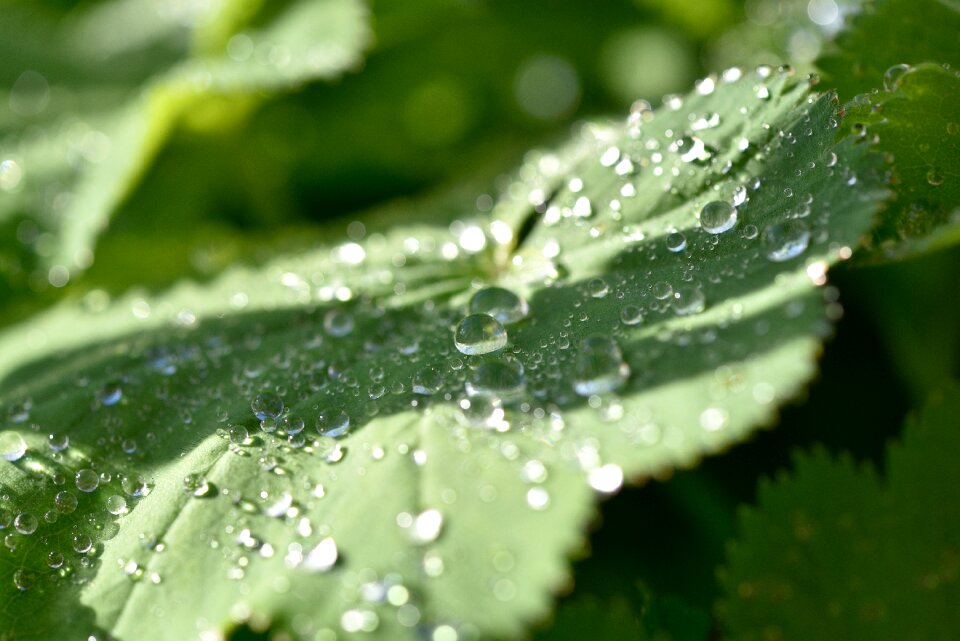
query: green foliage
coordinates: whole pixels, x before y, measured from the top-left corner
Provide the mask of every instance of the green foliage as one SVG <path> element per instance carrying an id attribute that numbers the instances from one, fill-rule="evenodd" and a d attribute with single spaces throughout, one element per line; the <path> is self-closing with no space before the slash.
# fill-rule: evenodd
<path id="1" fill-rule="evenodd" d="M 898 395 L 918 399 L 960 374 L 956 312 L 942 301 L 957 285 L 957 3 L 936 1 L 922 13 L 903 0 L 870 3 L 818 63 L 826 82 L 770 65 L 707 75 L 689 95 L 633 103 L 626 123 L 591 116 L 689 85 L 698 61 L 778 59 L 805 72 L 852 2 L 704 2 L 620 1 L 603 9 L 581 2 L 390 2 L 368 8 L 358 0 L 248 0 L 160 5 L 151 0 L 72 3 L 44 0 L 6 5 L 0 37 L 0 164 L 0 504 L 0 639 L 164 639 L 310 641 L 353 638 L 444 641 L 595 638 L 702 641 L 725 630 L 742 639 L 938 636 L 955 617 L 957 517 L 949 470 L 960 392 L 950 391 L 909 428 L 889 457 L 887 481 L 820 447 L 798 460 L 796 478 L 763 486 L 717 585 L 711 578 L 740 503 L 752 503 L 756 476 L 779 469 L 792 444 L 844 444 L 868 459 L 899 422 Z M 842 309 L 837 286 L 851 311 L 823 365 L 816 360 Z M 794 406 L 820 367 L 824 378 L 801 408 L 816 426 L 802 431 Z M 869 408 L 842 409 L 867 377 Z M 601 503 L 623 485 L 675 476 Z M 528 151 L 514 173 L 493 177 L 544 139 L 557 149 Z M 861 269 L 891 256 L 921 259 Z M 588 542 L 585 531 L 602 520 L 611 522 Z M 58 301 L 20 326 L 8 323 Z M 383 203 L 428 186 L 431 193 Z"/>
<path id="2" fill-rule="evenodd" d="M 897 186 L 895 196 L 883 214 L 882 223 L 875 230 L 875 241 L 888 255 L 901 256 L 920 253 L 952 244 L 960 240 L 956 223 L 960 213 L 960 79 L 958 73 L 932 63 L 912 68 L 894 68 L 887 78 L 888 92 L 864 96 L 850 107 L 850 122 L 864 135 L 878 137 L 878 148 L 892 157 L 892 180 Z"/>
<path id="3" fill-rule="evenodd" d="M 881 80 L 890 67 L 902 64 L 912 65 L 925 62 L 949 64 L 954 69 L 960 68 L 960 50 L 957 46 L 957 34 L 960 29 L 960 8 L 954 0 L 932 0 L 919 6 L 910 0 L 867 0 L 861 11 L 853 15 L 849 28 L 841 32 L 827 53 L 817 63 L 829 85 L 836 88 L 845 101 L 857 94 L 867 93 L 881 86 Z"/>
<path id="4" fill-rule="evenodd" d="M 918 417 L 907 423 L 902 444 L 888 448 L 885 482 L 870 469 L 855 465 L 849 457 L 835 458 L 820 450 L 797 458 L 794 475 L 761 485 L 757 507 L 741 514 L 740 539 L 730 548 L 728 566 L 720 576 L 727 596 L 717 609 L 731 639 L 845 639 L 856 637 L 879 639 L 923 638 L 933 640 L 954 638 L 960 622 L 955 605 L 960 598 L 960 517 L 957 474 L 952 455 L 960 444 L 956 421 L 960 411 L 960 389 L 952 386 L 933 400 Z"/>

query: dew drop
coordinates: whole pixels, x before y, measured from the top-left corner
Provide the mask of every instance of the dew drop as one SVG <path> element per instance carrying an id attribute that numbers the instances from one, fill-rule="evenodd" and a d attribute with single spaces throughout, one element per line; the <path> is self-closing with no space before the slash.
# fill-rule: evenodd
<path id="1" fill-rule="evenodd" d="M 587 290 L 590 296 L 594 298 L 604 298 L 609 292 L 609 285 L 601 278 L 593 278 L 587 282 Z"/>
<path id="2" fill-rule="evenodd" d="M 340 437 L 347 433 L 350 427 L 350 416 L 341 408 L 335 407 L 322 410 L 317 416 L 315 426 L 317 431 L 321 436 L 330 437 Z"/>
<path id="3" fill-rule="evenodd" d="M 128 512 L 127 500 L 121 495 L 112 495 L 106 499 L 106 505 L 107 511 L 114 515 L 122 515 Z"/>
<path id="4" fill-rule="evenodd" d="M 465 391 L 469 397 L 484 397 L 509 402 L 516 399 L 522 395 L 525 389 L 525 379 L 524 370 L 520 362 L 510 361 L 493 360 L 479 364 L 472 372 L 465 385 Z"/>
<path id="5" fill-rule="evenodd" d="M 526 318 L 529 313 L 529 306 L 525 300 L 509 290 L 499 287 L 489 287 L 476 292 L 471 299 L 468 308 L 470 314 L 486 314 L 493 317 L 504 325 L 515 323 Z"/>
<path id="6" fill-rule="evenodd" d="M 135 497 L 145 496 L 149 491 L 148 483 L 145 477 L 139 474 L 125 475 L 121 479 L 121 488 L 128 496 Z"/>
<path id="7" fill-rule="evenodd" d="M 469 355 L 485 354 L 499 350 L 507 345 L 507 332 L 501 322 L 486 314 L 471 314 L 460 321 L 456 329 L 454 342 L 457 349 L 462 353 Z"/>
<path id="8" fill-rule="evenodd" d="M 353 331 L 355 324 L 353 316 L 347 311 L 340 309 L 332 309 L 324 315 L 323 325 L 324 329 L 330 336 L 337 337 L 343 337 L 348 335 Z"/>
<path id="9" fill-rule="evenodd" d="M 705 309 L 705 297 L 701 288 L 697 286 L 681 288 L 674 292 L 671 304 L 675 314 L 679 316 L 687 316 L 697 314 L 701 312 Z"/>
<path id="10" fill-rule="evenodd" d="M 271 393 L 262 393 L 257 395 L 251 403 L 251 409 L 256 417 L 261 421 L 269 418 L 274 419 L 278 417 L 282 414 L 284 408 L 284 404 L 282 400 L 278 395 Z"/>
<path id="11" fill-rule="evenodd" d="M 576 356 L 574 378 L 574 389 L 581 397 L 607 393 L 620 388 L 630 375 L 630 368 L 624 360 L 620 347 L 614 339 L 604 336 L 592 336 L 582 340 Z"/>
<path id="12" fill-rule="evenodd" d="M 77 509 L 78 501 L 75 495 L 68 491 L 59 491 L 54 498 L 54 505 L 59 512 L 63 514 L 68 514 L 72 513 Z"/>
<path id="13" fill-rule="evenodd" d="M 904 64 L 898 64 L 888 68 L 884 75 L 883 81 L 884 89 L 888 92 L 894 92 L 899 86 L 903 78 L 911 69 L 910 65 Z"/>
<path id="14" fill-rule="evenodd" d="M 414 541 L 421 544 L 433 542 L 438 538 L 441 532 L 443 524 L 443 516 L 437 509 L 428 509 L 417 515 L 413 520 L 411 528 L 411 535 Z"/>
<path id="15" fill-rule="evenodd" d="M 75 478 L 75 482 L 76 486 L 80 491 L 88 493 L 96 490 L 100 482 L 100 476 L 92 469 L 87 468 L 77 471 Z"/>
<path id="16" fill-rule="evenodd" d="M 249 440 L 249 433 L 246 427 L 234 424 L 228 427 L 228 437 L 231 443 L 238 446 L 243 445 Z"/>
<path id="17" fill-rule="evenodd" d="M 31 571 L 22 568 L 15 571 L 13 575 L 13 582 L 16 588 L 21 591 L 27 591 L 33 586 L 36 580 L 36 575 Z"/>
<path id="18" fill-rule="evenodd" d="M 643 322 L 643 313 L 640 307 L 633 305 L 627 305 L 622 308 L 620 312 L 620 320 L 625 325 L 632 326 L 637 325 Z"/>
<path id="19" fill-rule="evenodd" d="M 32 514 L 26 512 L 22 512 L 15 517 L 14 522 L 14 527 L 20 534 L 27 535 L 33 534 L 36 530 L 39 524 L 37 517 Z"/>
<path id="20" fill-rule="evenodd" d="M 415 373 L 412 380 L 411 387 L 413 393 L 419 395 L 432 395 L 437 393 L 441 388 L 443 384 L 443 378 L 439 370 L 432 366 L 424 366 Z"/>
<path id="21" fill-rule="evenodd" d="M 667 234 L 665 241 L 666 247 L 670 252 L 677 253 L 684 251 L 687 246 L 687 241 L 685 235 L 678 231 Z"/>
<path id="22" fill-rule="evenodd" d="M 932 168 L 927 172 L 926 177 L 928 183 L 932 186 L 939 186 L 943 184 L 944 180 L 944 174 L 936 168 Z"/>
<path id="23" fill-rule="evenodd" d="M 279 425 L 279 429 L 288 436 L 293 436 L 299 434 L 304 430 L 305 424 L 304 420 L 300 416 L 293 414 L 288 414 L 281 419 Z M 246 441 L 246 436 L 243 440 Z"/>
<path id="24" fill-rule="evenodd" d="M 122 389 L 119 383 L 112 382 L 104 385 L 97 393 L 97 398 L 101 405 L 106 406 L 115 406 L 122 398 Z"/>
<path id="25" fill-rule="evenodd" d="M 336 542 L 333 538 L 329 537 L 323 539 L 307 553 L 303 560 L 302 567 L 308 571 L 317 572 L 325 572 L 329 570 L 336 564 L 339 554 Z"/>
<path id="26" fill-rule="evenodd" d="M 53 452 L 62 452 L 68 448 L 70 440 L 68 435 L 64 434 L 56 434 L 52 433 L 48 435 L 48 444 Z"/>
<path id="27" fill-rule="evenodd" d="M 77 533 L 72 538 L 72 546 L 75 552 L 79 554 L 84 554 L 91 550 L 93 543 L 91 539 L 87 534 Z"/>
<path id="28" fill-rule="evenodd" d="M 0 432 L 0 455 L 6 460 L 12 462 L 19 460 L 24 456 L 27 450 L 27 445 L 25 441 L 18 432 L 9 430 Z"/>
<path id="29" fill-rule="evenodd" d="M 195 497 L 204 497 L 212 494 L 212 488 L 205 477 L 199 473 L 192 473 L 184 477 L 183 482 L 183 488 L 185 492 Z"/>
<path id="30" fill-rule="evenodd" d="M 623 471 L 618 465 L 612 464 L 607 464 L 602 466 L 591 469 L 588 475 L 588 482 L 593 489 L 604 494 L 611 494 L 616 492 L 622 487 L 624 479 Z"/>
<path id="31" fill-rule="evenodd" d="M 706 204 L 701 211 L 700 216 L 700 224 L 703 230 L 709 233 L 716 234 L 720 234 L 733 228 L 737 221 L 737 212 L 735 208 L 728 203 L 721 201 L 713 201 Z"/>
<path id="32" fill-rule="evenodd" d="M 807 249 L 811 236 L 809 228 L 803 221 L 793 220 L 788 220 L 770 224 L 765 228 L 762 239 L 765 254 L 768 259 L 775 262 L 783 262 L 799 256 Z"/>

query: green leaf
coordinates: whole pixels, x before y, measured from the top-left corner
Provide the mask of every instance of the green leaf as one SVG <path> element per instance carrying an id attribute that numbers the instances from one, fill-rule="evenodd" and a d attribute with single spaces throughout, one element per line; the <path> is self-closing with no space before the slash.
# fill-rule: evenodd
<path id="1" fill-rule="evenodd" d="M 896 65 L 928 62 L 949 64 L 954 68 L 960 67 L 960 52 L 957 35 L 960 30 L 960 6 L 953 0 L 934 0 L 924 3 L 921 11 L 912 0 L 876 0 L 864 4 L 862 12 L 853 17 L 848 27 L 839 34 L 833 45 L 817 63 L 827 84 L 836 88 L 843 100 L 848 100 L 857 94 L 865 93 L 881 86 L 886 71 Z"/>
<path id="2" fill-rule="evenodd" d="M 874 241 L 886 257 L 903 257 L 934 250 L 960 241 L 960 106 L 960 74 L 937 65 L 926 64 L 911 68 L 904 68 L 886 92 L 866 96 L 851 105 L 848 121 L 864 135 L 878 137 L 877 148 L 892 157 L 892 182 L 897 188 L 874 233 Z"/>
<path id="3" fill-rule="evenodd" d="M 469 206 L 420 214 L 425 222 L 393 226 L 370 219 L 366 238 L 271 262 L 260 269 L 234 268 L 204 287 L 185 283 L 154 299 L 133 293 L 112 302 L 89 296 L 82 307 L 65 304 L 0 337 L 0 400 L 8 409 L 7 456 L 16 460 L 0 468 L 5 511 L 34 513 L 42 522 L 33 534 L 13 534 L 1 557 L 0 601 L 19 640 L 102 632 L 124 639 L 219 638 L 235 626 L 284 629 L 303 639 L 368 628 L 389 639 L 414 638 L 424 629 L 440 637 L 514 637 L 549 611 L 550 595 L 566 581 L 566 557 L 578 550 L 596 493 L 614 493 L 624 480 L 662 475 L 736 442 L 773 417 L 778 403 L 797 394 L 812 374 L 819 344 L 839 310 L 833 290 L 821 288 L 828 265 L 847 256 L 868 229 L 882 193 L 869 146 L 848 138 L 835 147 L 835 97 L 810 95 L 807 83 L 766 68 L 704 80 L 692 94 L 656 113 L 639 107 L 626 123 L 587 124 L 559 153 L 531 153 L 489 217 L 480 219 Z M 483 282 L 506 286 L 529 302 L 529 317 L 501 329 L 484 315 L 471 319 L 488 333 L 479 343 L 458 327 L 474 288 Z M 307 430 L 286 435 L 251 414 L 279 401 L 292 417 L 305 418 Z M 726 231 L 705 232 L 696 215 L 715 200 L 737 206 L 712 208 L 738 217 Z M 52 509 L 59 490 L 78 496 L 79 508 L 67 514 Z M 152 488 L 147 496 L 119 498 L 139 474 Z M 339 440 L 318 434 L 344 423 L 350 428 Z M 76 535 L 93 540 L 93 552 L 72 549 Z M 47 567 L 50 551 L 64 553 L 63 567 Z M 27 454 L 18 459 L 17 437 L 27 440 Z"/>
<path id="4" fill-rule="evenodd" d="M 222 128 L 243 117 L 255 103 L 268 94 L 294 89 L 313 79 L 333 79 L 358 62 L 369 38 L 365 7 L 357 0 L 305 0 L 283 3 L 248 23 L 244 17 L 256 9 L 247 2 L 227 3 L 215 10 L 177 9 L 161 10 L 152 2 L 132 0 L 95 5 L 73 20 L 51 25 L 37 14 L 14 11 L 14 27 L 43 42 L 60 43 L 59 56 L 73 61 L 63 70 L 38 55 L 11 58 L 11 65 L 37 65 L 49 78 L 29 68 L 14 87 L 10 104 L 21 106 L 0 124 L 3 166 L 0 185 L 6 193 L 0 203 L 0 226 L 18 231 L 24 246 L 4 271 L 14 287 L 28 281 L 31 287 L 63 286 L 73 274 L 91 265 L 95 238 L 108 223 L 112 213 L 133 188 L 175 127 Z M 202 24 L 197 51 L 190 53 L 191 24 Z M 244 29 L 227 37 L 221 31 L 245 25 Z M 1 71 L 21 73 L 23 66 Z"/>
<path id="5" fill-rule="evenodd" d="M 848 639 L 852 637 L 878 639 L 953 639 L 960 622 L 955 605 L 960 597 L 960 509 L 960 481 L 952 458 L 960 442 L 955 420 L 960 412 L 960 389 L 953 386 L 932 401 L 919 417 L 907 422 L 902 444 L 889 447 L 885 483 L 869 468 L 858 467 L 847 457 L 835 459 L 821 450 L 798 457 L 794 475 L 760 485 L 758 506 L 741 514 L 741 537 L 729 550 L 727 567 L 720 576 L 727 596 L 717 609 L 732 639 Z"/>

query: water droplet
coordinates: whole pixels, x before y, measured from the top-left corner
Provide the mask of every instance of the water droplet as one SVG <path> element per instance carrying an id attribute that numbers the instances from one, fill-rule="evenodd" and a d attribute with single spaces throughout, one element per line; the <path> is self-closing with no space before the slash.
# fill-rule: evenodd
<path id="1" fill-rule="evenodd" d="M 33 534 L 36 530 L 39 524 L 37 517 L 29 513 L 24 512 L 19 514 L 18 514 L 14 520 L 14 527 L 20 534 L 27 535 Z"/>
<path id="2" fill-rule="evenodd" d="M 944 174 L 936 168 L 932 168 L 927 172 L 926 177 L 928 183 L 932 186 L 939 186 L 943 184 L 944 180 Z"/>
<path id="3" fill-rule="evenodd" d="M 117 516 L 125 514 L 128 512 L 127 500 L 121 495 L 112 495 L 106 499 L 106 507 L 108 512 Z"/>
<path id="4" fill-rule="evenodd" d="M 76 486 L 80 491 L 88 493 L 96 490 L 100 482 L 100 476 L 92 469 L 87 468 L 77 471 L 75 478 L 75 482 Z"/>
<path id="5" fill-rule="evenodd" d="M 510 361 L 494 360 L 481 363 L 474 368 L 465 385 L 467 396 L 492 398 L 507 402 L 514 400 L 522 395 L 525 389 L 525 379 L 523 366 L 518 361 Z"/>
<path id="6" fill-rule="evenodd" d="M 529 307 L 526 301 L 509 290 L 498 287 L 490 287 L 481 290 L 474 294 L 470 301 L 468 308 L 470 314 L 486 314 L 493 317 L 504 325 L 515 323 L 527 317 L 529 311 Z"/>
<path id="7" fill-rule="evenodd" d="M 601 278 L 593 278 L 587 282 L 587 290 L 590 296 L 596 298 L 604 298 L 609 292 L 609 285 Z"/>
<path id="8" fill-rule="evenodd" d="M 325 572 L 332 568 L 336 563 L 339 555 L 337 546 L 335 541 L 331 536 L 323 539 L 307 553 L 303 560 L 302 567 L 307 570 L 315 572 Z"/>
<path id="9" fill-rule="evenodd" d="M 588 474 L 588 482 L 593 489 L 604 494 L 610 494 L 616 492 L 622 487 L 624 479 L 623 471 L 618 465 L 612 464 L 607 464 L 602 466 L 591 469 Z"/>
<path id="10" fill-rule="evenodd" d="M 279 429 L 288 436 L 293 436 L 301 433 L 305 427 L 305 422 L 300 416 L 293 414 L 288 414 L 281 419 L 279 425 Z"/>
<path id="11" fill-rule="evenodd" d="M 608 393 L 620 388 L 630 375 L 630 368 L 624 360 L 620 347 L 614 339 L 604 336 L 592 336 L 581 340 L 576 358 L 574 377 L 574 389 L 577 394 L 584 396 Z"/>
<path id="12" fill-rule="evenodd" d="M 68 491 L 59 491 L 54 498 L 54 503 L 56 508 L 60 513 L 69 514 L 75 511 L 78 505 L 78 501 L 75 495 Z"/>
<path id="13" fill-rule="evenodd" d="M 693 315 L 702 312 L 705 308 L 705 297 L 702 290 L 699 286 L 681 288 L 674 292 L 671 304 L 675 314 L 679 316 L 684 316 Z"/>
<path id="14" fill-rule="evenodd" d="M 36 580 L 36 575 L 31 571 L 22 568 L 15 571 L 13 575 L 13 582 L 16 588 L 21 591 L 29 590 L 34 584 Z"/>
<path id="15" fill-rule="evenodd" d="M 640 307 L 633 305 L 627 305 L 622 308 L 620 312 L 620 319 L 623 324 L 630 326 L 639 325 L 643 320 L 643 313 Z"/>
<path id="16" fill-rule="evenodd" d="M 53 550 L 48 553 L 47 558 L 47 564 L 49 568 L 56 569 L 62 567 L 65 560 L 63 554 L 57 550 Z"/>
<path id="17" fill-rule="evenodd" d="M 325 330 L 330 336 L 337 337 L 343 337 L 348 335 L 354 330 L 355 322 L 353 316 L 345 310 L 339 309 L 331 309 L 324 315 L 323 326 Z"/>
<path id="18" fill-rule="evenodd" d="M 332 437 L 339 437 L 347 433 L 350 427 L 350 416 L 341 408 L 335 407 L 322 410 L 317 416 L 316 421 L 316 430 L 321 436 Z"/>
<path id="19" fill-rule="evenodd" d="M 811 235 L 809 228 L 804 222 L 796 220 L 788 220 L 771 224 L 764 229 L 762 241 L 764 245 L 765 254 L 769 260 L 776 262 L 783 262 L 796 257 L 803 253 L 809 245 Z"/>
<path id="20" fill-rule="evenodd" d="M 898 64 L 893 66 L 892 66 L 885 72 L 883 80 L 884 89 L 889 92 L 894 92 L 899 86 L 903 78 L 912 68 L 906 64 Z"/>
<path id="21" fill-rule="evenodd" d="M 687 246 L 687 241 L 685 235 L 678 231 L 667 234 L 665 241 L 666 247 L 670 252 L 677 253 L 684 251 Z"/>
<path id="22" fill-rule="evenodd" d="M 228 437 L 232 445 L 244 445 L 249 440 L 249 432 L 245 426 L 235 424 L 228 427 Z"/>
<path id="23" fill-rule="evenodd" d="M 4 431 L 0 433 L 0 455 L 6 460 L 11 462 L 16 461 L 23 457 L 27 450 L 27 444 L 17 431 Z"/>
<path id="24" fill-rule="evenodd" d="M 737 211 L 731 204 L 721 201 L 712 201 L 704 206 L 700 214 L 700 224 L 704 231 L 714 234 L 720 234 L 733 228 L 737 221 Z"/>
<path id="25" fill-rule="evenodd" d="M 48 435 L 48 444 L 52 451 L 57 452 L 62 452 L 68 448 L 70 440 L 68 435 L 64 434 L 52 434 L 54 433 Z"/>
<path id="26" fill-rule="evenodd" d="M 673 287 L 668 283 L 664 281 L 659 281 L 652 286 L 652 293 L 655 298 L 659 300 L 665 300 L 673 294 Z"/>
<path id="27" fill-rule="evenodd" d="M 527 503 L 532 509 L 540 511 L 545 509 L 549 506 L 550 498 L 548 491 L 542 487 L 538 486 L 529 489 L 526 495 Z"/>
<path id="28" fill-rule="evenodd" d="M 72 546 L 75 551 L 80 554 L 85 554 L 93 547 L 93 543 L 91 539 L 87 534 L 77 533 L 72 538 Z"/>
<path id="29" fill-rule="evenodd" d="M 441 388 L 443 384 L 443 378 L 439 370 L 432 366 L 425 366 L 416 372 L 413 377 L 411 387 L 413 393 L 420 395 L 432 395 L 438 392 Z"/>
<path id="30" fill-rule="evenodd" d="M 192 473 L 184 477 L 183 482 L 183 487 L 185 492 L 196 497 L 205 497 L 212 494 L 212 487 L 201 473 Z"/>
<path id="31" fill-rule="evenodd" d="M 269 418 L 278 418 L 282 413 L 284 408 L 284 404 L 282 400 L 278 395 L 271 393 L 261 393 L 256 396 L 251 404 L 251 408 L 254 414 L 258 419 L 263 420 Z"/>
<path id="32" fill-rule="evenodd" d="M 104 385 L 97 393 L 97 398 L 100 403 L 105 406 L 112 406 L 117 404 L 122 398 L 122 389 L 119 383 L 113 382 Z"/>
<path id="33" fill-rule="evenodd" d="M 128 496 L 137 497 L 144 496 L 149 493 L 149 486 L 145 477 L 139 474 L 125 475 L 121 479 L 121 488 Z"/>
<path id="34" fill-rule="evenodd" d="M 443 516 L 437 509 L 428 509 L 417 515 L 413 520 L 411 528 L 411 535 L 414 541 L 421 544 L 433 542 L 438 538 L 441 532 L 443 524 Z"/>
<path id="35" fill-rule="evenodd" d="M 505 328 L 498 320 L 486 314 L 472 314 L 463 319 L 457 326 L 454 340 L 456 348 L 462 353 L 470 355 L 485 354 L 499 350 L 507 345 L 507 333 Z"/>

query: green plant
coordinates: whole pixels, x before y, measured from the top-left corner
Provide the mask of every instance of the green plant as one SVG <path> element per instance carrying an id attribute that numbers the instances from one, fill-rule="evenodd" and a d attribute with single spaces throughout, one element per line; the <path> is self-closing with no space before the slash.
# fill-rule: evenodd
<path id="1" fill-rule="evenodd" d="M 625 4 L 610 7 L 609 25 L 584 23 L 590 7 L 563 2 L 542 16 L 534 7 L 398 3 L 369 10 L 354 0 L 251 1 L 173 6 L 152 24 L 137 16 L 150 2 L 95 3 L 66 14 L 55 2 L 9 8 L 11 116 L 0 122 L 5 331 L 0 335 L 0 639 L 947 638 L 956 627 L 957 517 L 948 457 L 959 400 L 957 306 L 940 304 L 956 284 L 959 11 L 950 1 L 919 17 L 904 0 L 870 4 L 825 50 L 820 79 L 785 67 L 730 68 L 699 80 L 689 94 L 635 102 L 627 119 L 582 121 L 557 145 L 556 122 L 565 123 L 583 91 L 584 109 L 607 110 L 612 105 L 591 96 L 603 75 L 577 82 L 576 66 L 538 44 L 589 60 L 583 33 L 605 36 L 638 9 Z M 905 408 L 944 390 L 891 451 L 887 484 L 822 450 L 799 456 L 795 478 L 761 486 L 757 509 L 744 511 L 738 537 L 732 516 L 758 478 L 785 465 L 784 454 L 796 445 L 853 449 L 859 457 L 877 459 Z M 601 498 L 607 524 L 594 535 L 594 556 L 578 563 L 552 626 L 543 624 L 569 580 Z M 843 310 L 841 293 L 870 320 L 843 326 L 821 365 L 816 361 Z M 684 14 L 640 2 L 649 15 L 684 24 Z M 879 338 L 845 340 L 843 327 L 870 328 Z M 637 30 L 610 39 L 610 50 L 649 36 Z M 799 439 L 794 426 L 807 411 L 817 428 Z M 730 29 L 734 5 L 715 15 L 715 30 Z M 808 403 L 786 407 L 822 372 Z M 846 356 L 843 345 L 866 346 L 875 360 Z M 379 203 L 386 198 L 431 185 L 430 194 Z M 876 34 L 896 33 L 896 47 L 876 47 Z M 886 412 L 879 439 L 865 417 Z M 512 90 L 523 111 L 495 99 Z M 469 47 L 502 44 L 488 59 Z M 517 170 L 493 179 L 525 149 Z M 715 455 L 775 424 L 746 446 Z M 927 315 L 924 333 L 914 331 L 918 309 Z M 812 17 L 836 4 L 809 2 Z M 867 402 L 845 415 L 836 403 Z"/>

